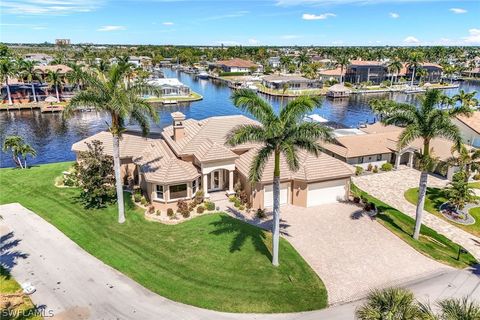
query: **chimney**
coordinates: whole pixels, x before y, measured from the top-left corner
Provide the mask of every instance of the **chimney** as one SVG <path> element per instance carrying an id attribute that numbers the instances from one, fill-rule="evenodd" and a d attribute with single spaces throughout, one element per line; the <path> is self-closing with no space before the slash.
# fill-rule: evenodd
<path id="1" fill-rule="evenodd" d="M 180 141 L 185 135 L 185 130 L 184 125 L 183 123 L 185 119 L 185 115 L 183 113 L 179 112 L 173 112 L 171 114 L 173 121 L 173 140 L 176 141 Z"/>

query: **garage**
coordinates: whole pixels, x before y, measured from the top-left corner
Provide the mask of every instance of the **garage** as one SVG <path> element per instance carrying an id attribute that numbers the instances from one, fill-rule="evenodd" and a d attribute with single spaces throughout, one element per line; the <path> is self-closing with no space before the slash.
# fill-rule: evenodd
<path id="1" fill-rule="evenodd" d="M 269 185 L 264 186 L 264 207 L 273 207 L 273 184 Z M 283 205 L 288 203 L 288 189 L 289 183 L 281 183 L 280 188 L 280 205 Z"/>
<path id="2" fill-rule="evenodd" d="M 308 184 L 307 207 L 310 207 L 325 204 L 334 203 L 339 201 L 345 199 L 346 192 L 345 185 L 346 184 L 345 180 L 333 180 L 331 181 L 321 182 Z"/>

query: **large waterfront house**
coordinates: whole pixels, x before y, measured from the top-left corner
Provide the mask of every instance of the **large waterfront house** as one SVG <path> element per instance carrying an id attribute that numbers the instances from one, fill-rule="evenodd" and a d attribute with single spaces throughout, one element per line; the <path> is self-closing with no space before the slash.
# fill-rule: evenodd
<path id="1" fill-rule="evenodd" d="M 334 141 L 330 143 L 324 143 L 322 146 L 327 154 L 354 166 L 359 166 L 365 169 L 376 166 L 380 169 L 384 163 L 390 163 L 397 169 L 402 165 L 413 167 L 415 166 L 415 153 L 420 151 L 423 147 L 422 139 L 416 139 L 406 147 L 402 149 L 398 148 L 399 137 L 403 130 L 403 128 L 391 125 L 387 126 L 380 123 L 376 123 L 355 129 L 342 129 L 334 130 Z M 444 162 L 452 156 L 452 152 L 453 142 L 442 138 L 436 138 L 431 141 L 430 146 L 434 151 L 434 155 L 440 162 Z M 453 167 L 449 167 L 444 170 L 440 170 L 436 173 L 443 175 L 450 181 L 457 168 Z M 444 167 L 438 166 L 439 169 Z"/>
<path id="2" fill-rule="evenodd" d="M 341 82 L 345 75 L 345 68 L 342 72 L 341 68 L 335 68 L 337 69 L 332 69 L 320 70 L 318 73 L 319 78 L 322 82 L 331 81 Z"/>
<path id="3" fill-rule="evenodd" d="M 317 79 L 309 79 L 304 77 L 300 75 L 267 75 L 262 78 L 262 84 L 266 87 L 272 89 L 281 90 L 284 88 L 291 90 L 300 90 L 315 89 L 322 88 L 322 82 Z"/>
<path id="4" fill-rule="evenodd" d="M 355 61 L 351 61 L 349 65 L 347 66 L 345 74 L 345 82 L 355 83 L 370 82 L 374 84 L 379 84 L 387 78 L 387 71 L 386 67 L 384 63 L 379 61 L 362 61 L 359 60 Z"/>
<path id="5" fill-rule="evenodd" d="M 476 148 L 480 148 L 480 111 L 475 111 L 471 117 L 461 116 L 457 116 L 454 120 L 454 122 L 460 130 L 464 143 L 468 145 Z"/>
<path id="6" fill-rule="evenodd" d="M 442 77 L 443 68 L 439 65 L 434 63 L 422 63 L 420 67 L 426 71 L 426 75 L 421 77 L 417 73 L 415 77 L 414 81 L 421 81 L 425 82 L 436 83 L 441 81 Z M 405 65 L 400 72 L 400 76 L 404 76 L 408 79 L 411 79 L 413 74 L 413 69 Z"/>
<path id="7" fill-rule="evenodd" d="M 160 87 L 163 97 L 188 97 L 191 91 L 190 88 L 181 82 L 176 78 L 157 78 L 148 81 L 148 84 Z"/>
<path id="8" fill-rule="evenodd" d="M 136 133 L 128 132 L 124 134 L 120 144 L 120 154 L 122 166 L 122 176 L 125 183 L 129 178 L 139 185 L 150 202 L 158 209 L 175 208 L 179 199 L 190 201 L 198 190 L 203 189 L 206 199 L 214 195 L 226 195 L 235 193 L 234 186 L 238 181 L 247 193 L 253 208 L 264 208 L 273 206 L 273 156 L 267 163 L 261 181 L 252 185 L 247 180 L 250 167 L 259 145 L 247 144 L 231 147 L 225 144 L 227 133 L 236 126 L 257 123 L 253 120 L 241 115 L 211 117 L 203 120 L 185 119 L 185 115 L 175 111 L 172 115 L 173 123 L 158 134 L 144 138 Z M 280 203 L 308 207 L 326 203 L 330 203 L 345 199 L 348 195 L 350 178 L 353 173 L 353 167 L 324 153 L 317 157 L 300 151 L 299 156 L 300 169 L 295 172 L 290 171 L 284 158 L 281 158 L 281 180 Z M 85 142 L 96 140 L 103 142 L 105 153 L 112 155 L 112 135 L 107 132 L 101 132 L 72 145 L 72 150 L 77 153 L 87 149 Z"/>
<path id="9" fill-rule="evenodd" d="M 218 61 L 212 65 L 219 68 L 224 72 L 243 73 L 248 73 L 254 71 L 261 72 L 262 66 L 258 65 L 251 61 L 237 58 L 232 58 L 234 59 Z"/>

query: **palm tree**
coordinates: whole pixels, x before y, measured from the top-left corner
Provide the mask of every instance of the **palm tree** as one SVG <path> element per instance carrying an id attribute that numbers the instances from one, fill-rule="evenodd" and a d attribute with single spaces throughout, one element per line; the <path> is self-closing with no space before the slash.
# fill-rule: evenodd
<path id="1" fill-rule="evenodd" d="M 5 83 L 8 99 L 8 104 L 11 105 L 13 104 L 9 85 L 8 81 L 9 77 L 14 76 L 17 74 L 17 66 L 13 61 L 8 58 L 4 58 L 0 60 L 0 76 L 2 83 Z"/>
<path id="2" fill-rule="evenodd" d="M 393 86 L 393 78 L 394 80 L 393 74 L 395 74 L 395 78 L 401 70 L 403 66 L 399 59 L 394 59 L 389 63 L 387 67 L 389 71 L 392 75 L 391 76 L 391 86 Z"/>
<path id="3" fill-rule="evenodd" d="M 272 263 L 275 267 L 279 265 L 278 251 L 279 247 L 279 230 L 280 210 L 279 206 L 280 198 L 280 156 L 284 157 L 290 170 L 297 171 L 299 167 L 298 150 L 302 149 L 318 156 L 320 152 L 320 146 L 317 140 L 331 140 L 331 134 L 330 129 L 318 123 L 308 122 L 300 122 L 304 115 L 319 106 L 320 102 L 319 98 L 303 96 L 289 102 L 276 114 L 273 107 L 251 90 L 242 89 L 233 93 L 232 98 L 234 105 L 240 109 L 249 113 L 261 123 L 259 124 L 239 126 L 231 130 L 227 136 L 227 144 L 234 146 L 249 142 L 259 144 L 259 148 L 250 168 L 248 180 L 253 184 L 260 180 L 268 160 L 273 154 L 274 160 L 273 199 L 273 214 Z"/>
<path id="4" fill-rule="evenodd" d="M 144 135 L 148 134 L 150 127 L 149 118 L 158 121 L 158 115 L 154 107 L 141 98 L 142 95 L 150 95 L 161 96 L 161 90 L 155 87 L 142 83 L 127 87 L 124 82 L 125 74 L 126 70 L 119 65 L 115 65 L 110 69 L 105 77 L 95 74 L 85 73 L 84 79 L 87 89 L 79 92 L 74 96 L 64 110 L 64 116 L 69 117 L 75 109 L 85 106 L 89 106 L 93 107 L 98 111 L 103 111 L 110 115 L 111 121 L 108 128 L 113 137 L 113 155 L 117 197 L 118 207 L 118 222 L 121 223 L 125 222 L 123 191 L 120 173 L 120 156 L 119 152 L 121 135 L 125 130 L 125 124 L 128 118 L 137 122 L 142 129 Z"/>
<path id="5" fill-rule="evenodd" d="M 46 77 L 47 83 L 52 87 L 50 88 L 55 88 L 57 102 L 60 102 L 59 87 L 60 89 L 63 83 L 62 80 L 62 76 L 60 72 L 60 69 L 59 69 L 54 71 L 50 70 L 49 70 Z"/>
<path id="6" fill-rule="evenodd" d="M 2 148 L 3 152 L 6 152 L 11 151 L 13 160 L 16 163 L 17 167 L 23 168 L 23 166 L 21 160 L 20 161 L 21 148 L 24 143 L 24 141 L 22 137 L 18 136 L 7 136 L 4 141 Z"/>
<path id="7" fill-rule="evenodd" d="M 29 155 L 33 157 L 36 157 L 37 154 L 35 149 L 28 144 L 24 143 L 24 144 L 20 146 L 19 150 L 18 150 L 20 154 L 24 160 L 24 163 L 23 168 L 28 168 L 27 163 L 27 156 Z"/>
<path id="8" fill-rule="evenodd" d="M 66 75 L 66 76 L 70 83 L 75 83 L 75 85 L 76 89 L 80 90 L 82 86 L 82 83 L 84 75 L 83 67 L 85 67 L 81 64 L 73 63 L 69 63 L 68 66 L 72 69 Z"/>
<path id="9" fill-rule="evenodd" d="M 478 99 L 475 98 L 475 97 L 477 93 L 478 92 L 474 91 L 468 93 L 461 89 L 457 94 L 452 97 L 452 98 L 455 102 L 459 102 L 463 105 L 465 106 L 474 107 L 478 105 L 479 103 Z"/>
<path id="10" fill-rule="evenodd" d="M 419 78 L 419 82 L 421 83 L 423 78 L 426 76 L 428 76 L 428 72 L 425 68 L 421 67 L 417 69 L 417 75 Z"/>
<path id="11" fill-rule="evenodd" d="M 299 67 L 303 67 L 301 66 L 308 64 L 310 62 L 310 58 L 307 53 L 306 51 L 302 51 L 298 57 L 297 59 Z"/>
<path id="12" fill-rule="evenodd" d="M 397 319 L 408 320 L 414 320 L 421 319 L 421 312 L 412 292 L 406 289 L 400 288 L 390 288 L 388 289 L 372 291 L 367 297 L 367 302 L 356 310 L 356 317 L 361 320 L 393 320 Z"/>
<path id="13" fill-rule="evenodd" d="M 453 65 L 447 65 L 443 67 L 443 72 L 449 79 L 451 84 L 453 81 L 453 76 L 457 70 L 457 68 Z"/>
<path id="14" fill-rule="evenodd" d="M 346 55 L 340 55 L 336 60 L 335 67 L 340 67 L 341 69 L 341 79 L 340 83 L 344 83 L 344 79 L 343 74 L 344 68 L 348 66 L 350 63 L 349 57 Z"/>
<path id="15" fill-rule="evenodd" d="M 456 153 L 446 160 L 446 164 L 450 166 L 456 166 L 462 169 L 465 173 L 466 182 L 470 177 L 472 171 L 478 171 L 480 168 L 480 149 L 473 148 L 469 150 L 463 143 L 458 152 L 454 148 L 451 153 Z"/>
<path id="16" fill-rule="evenodd" d="M 442 100 L 442 93 L 438 90 L 428 90 L 425 95 L 421 99 L 421 103 L 419 107 L 413 105 L 386 100 L 381 101 L 377 100 L 372 103 L 373 110 L 378 113 L 383 113 L 381 121 L 387 125 L 400 125 L 405 127 L 399 137 L 398 148 L 403 149 L 416 139 L 421 139 L 423 143 L 423 148 L 417 156 L 419 157 L 421 174 L 419 184 L 419 193 L 416 214 L 416 223 L 413 238 L 418 240 L 422 219 L 428 176 L 428 172 L 434 168 L 434 159 L 430 145 L 431 141 L 435 138 L 440 137 L 453 141 L 459 150 L 462 140 L 459 129 L 451 120 L 458 115 L 471 115 L 471 109 L 466 106 L 455 107 L 448 109 L 442 109 L 438 107 Z"/>
<path id="17" fill-rule="evenodd" d="M 478 302 L 472 301 L 468 301 L 470 300 L 466 297 L 460 299 L 456 298 L 450 298 L 439 301 L 437 304 L 438 313 L 436 315 L 429 304 L 420 303 L 419 305 L 421 313 L 421 320 L 455 320 L 459 319 L 464 320 L 475 320 L 480 319 L 480 306 Z"/>
<path id="18" fill-rule="evenodd" d="M 282 66 L 283 70 L 287 70 L 288 66 L 290 66 L 292 63 L 292 58 L 290 56 L 286 55 L 282 55 L 280 58 L 280 65 Z"/>
<path id="19" fill-rule="evenodd" d="M 416 70 L 421 67 L 423 62 L 424 62 L 424 56 L 422 52 L 414 51 L 408 56 L 407 61 L 407 65 L 409 69 L 412 69 L 411 86 L 413 86 Z"/>
<path id="20" fill-rule="evenodd" d="M 31 84 L 31 88 L 33 96 L 33 99 L 35 103 L 37 102 L 36 93 L 35 87 L 33 81 L 36 80 L 40 79 L 39 72 L 34 61 L 21 60 L 19 64 L 19 67 L 20 75 L 23 79 L 27 79 L 27 81 Z"/>

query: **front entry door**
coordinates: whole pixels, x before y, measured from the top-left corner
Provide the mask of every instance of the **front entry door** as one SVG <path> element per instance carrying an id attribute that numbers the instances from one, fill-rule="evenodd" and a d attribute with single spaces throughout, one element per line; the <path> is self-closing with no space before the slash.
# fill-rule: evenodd
<path id="1" fill-rule="evenodd" d="M 220 190 L 221 188 L 221 172 L 218 170 L 216 170 L 210 173 L 210 189 L 211 191 Z"/>

